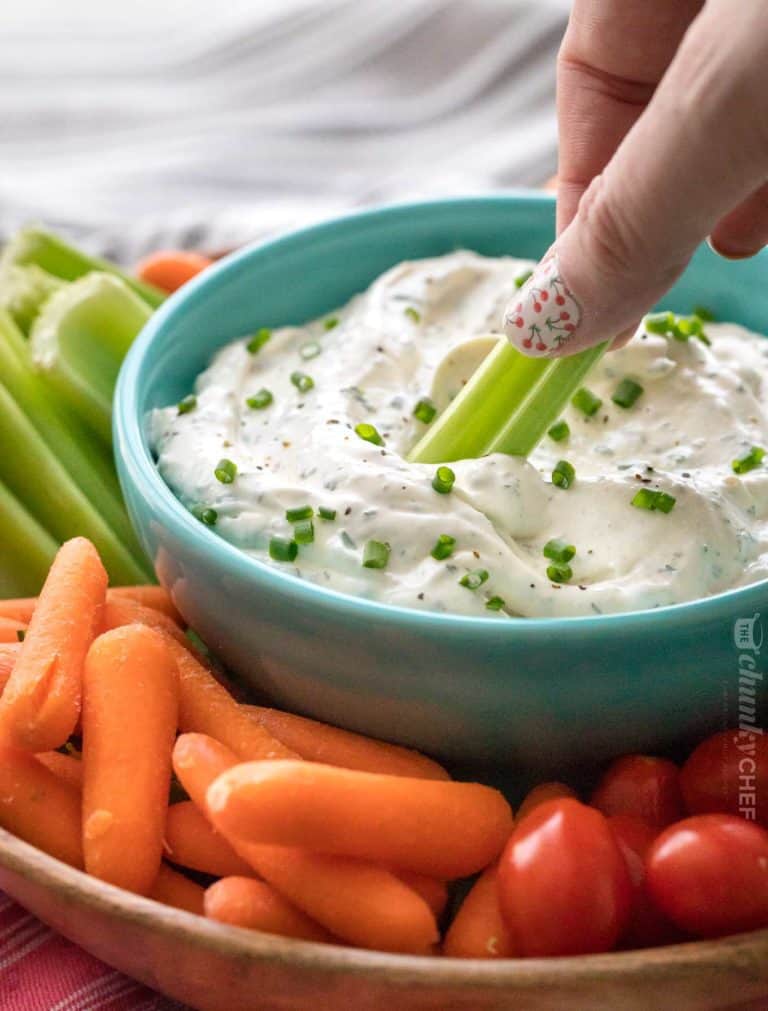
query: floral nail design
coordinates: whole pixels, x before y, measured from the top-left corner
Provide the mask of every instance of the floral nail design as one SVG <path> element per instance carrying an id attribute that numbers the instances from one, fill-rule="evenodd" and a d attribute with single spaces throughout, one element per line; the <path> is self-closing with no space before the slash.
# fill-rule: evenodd
<path id="1" fill-rule="evenodd" d="M 573 337 L 581 319 L 581 307 L 560 273 L 557 255 L 548 253 L 508 306 L 505 315 L 505 332 L 512 343 L 525 354 L 532 357 L 541 357 L 554 354 Z"/>

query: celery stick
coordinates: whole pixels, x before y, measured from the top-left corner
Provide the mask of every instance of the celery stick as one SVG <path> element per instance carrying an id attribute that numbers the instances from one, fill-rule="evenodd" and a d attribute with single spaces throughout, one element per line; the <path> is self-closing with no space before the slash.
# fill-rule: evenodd
<path id="1" fill-rule="evenodd" d="M 129 347 L 151 315 L 151 309 L 118 278 L 104 273 L 92 273 L 70 284 L 49 298 L 35 321 L 30 334 L 30 344 L 34 363 L 44 374 L 51 386 L 87 424 L 95 430 L 107 444 L 111 446 L 111 411 L 114 388 L 120 366 Z"/>
<path id="2" fill-rule="evenodd" d="M 33 596 L 38 594 L 59 545 L 51 536 L 29 513 L 4 484 L 0 481 L 0 523 L 3 533 L 3 549 L 0 555 L 0 597 L 16 597 Z"/>
<path id="3" fill-rule="evenodd" d="M 59 541 L 77 535 L 88 537 L 99 551 L 114 583 L 134 583 L 146 581 L 148 573 L 132 556 L 105 521 L 98 507 L 90 503 L 78 486 L 76 479 L 68 474 L 65 468 L 12 397 L 4 383 L 0 380 L 0 478 L 35 518 Z"/>
<path id="4" fill-rule="evenodd" d="M 105 272 L 118 276 L 151 307 L 155 308 L 165 299 L 166 294 L 153 286 L 139 280 L 106 260 L 91 256 L 69 245 L 57 236 L 36 227 L 28 227 L 20 231 L 8 242 L 0 259 L 0 274 L 11 264 L 21 265 L 33 264 L 65 281 L 73 281 L 93 271 Z"/>
<path id="5" fill-rule="evenodd" d="M 0 308 L 7 311 L 24 334 L 28 334 L 33 321 L 44 303 L 53 292 L 63 287 L 65 283 L 34 264 L 25 266 L 11 265 L 0 275 Z"/>
<path id="6" fill-rule="evenodd" d="M 126 547 L 136 558 L 141 559 L 143 555 L 125 509 L 111 456 L 101 440 L 63 407 L 55 403 L 55 398 L 32 368 L 28 344 L 7 314 L 0 310 L 0 375 L 9 392 L 83 493 L 89 499 Z"/>

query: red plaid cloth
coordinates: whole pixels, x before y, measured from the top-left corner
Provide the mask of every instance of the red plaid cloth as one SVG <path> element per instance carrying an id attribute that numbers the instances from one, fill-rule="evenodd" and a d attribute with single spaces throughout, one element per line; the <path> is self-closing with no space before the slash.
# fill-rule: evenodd
<path id="1" fill-rule="evenodd" d="M 48 928 L 0 892 L 0 1010 L 5 1011 L 186 1011 L 183 1006 L 160 995 L 112 969 Z"/>

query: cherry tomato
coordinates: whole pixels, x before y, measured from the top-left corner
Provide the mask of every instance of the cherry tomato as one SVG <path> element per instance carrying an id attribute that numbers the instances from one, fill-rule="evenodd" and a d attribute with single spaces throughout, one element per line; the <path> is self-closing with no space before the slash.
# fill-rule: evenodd
<path id="1" fill-rule="evenodd" d="M 512 933 L 516 950 L 525 956 L 572 955 L 608 951 L 613 948 L 627 924 L 631 898 L 631 883 L 624 859 L 607 821 L 601 813 L 569 797 L 549 801 L 539 806 L 517 825 L 501 857 L 499 871 L 499 900 L 502 913 Z"/>
<path id="2" fill-rule="evenodd" d="M 658 835 L 658 831 L 639 819 L 629 815 L 616 815 L 608 818 L 609 825 L 624 856 L 632 885 L 632 898 L 629 923 L 621 939 L 621 947 L 626 948 L 640 948 L 672 943 L 684 939 L 685 935 L 658 909 L 648 893 L 645 870 L 645 856 Z"/>
<path id="3" fill-rule="evenodd" d="M 761 735 L 732 729 L 715 734 L 704 741 L 693 751 L 681 770 L 680 782 L 685 805 L 690 815 L 716 812 L 729 813 L 768 826 L 768 738 Z"/>
<path id="4" fill-rule="evenodd" d="M 649 891 L 657 906 L 680 928 L 698 936 L 712 937 L 768 926 L 768 831 L 735 816 L 724 814 L 710 814 L 691 817 L 669 827 L 654 842 L 646 856 L 646 872 Z"/>
<path id="5" fill-rule="evenodd" d="M 568 785 L 555 781 L 539 783 L 530 790 L 521 803 L 516 814 L 516 819 L 518 823 L 540 805 L 548 800 L 566 797 L 577 798 L 576 793 Z"/>
<path id="6" fill-rule="evenodd" d="M 603 775 L 590 800 L 590 804 L 607 815 L 627 814 L 641 819 L 653 827 L 660 829 L 682 818 L 685 814 L 679 782 L 679 770 L 673 762 L 661 758 L 639 755 L 628 755 L 614 761 Z"/>

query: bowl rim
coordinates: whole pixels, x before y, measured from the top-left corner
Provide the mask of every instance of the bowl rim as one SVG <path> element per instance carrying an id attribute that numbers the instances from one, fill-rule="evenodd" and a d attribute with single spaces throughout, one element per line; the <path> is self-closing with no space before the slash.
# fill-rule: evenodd
<path id="1" fill-rule="evenodd" d="M 334 217 L 249 244 L 219 260 L 167 299 L 151 317 L 130 348 L 119 373 L 114 396 L 113 427 L 115 452 L 132 484 L 168 528 L 181 537 L 190 538 L 208 556 L 216 556 L 217 563 L 265 589 L 277 589 L 294 599 L 303 598 L 313 608 L 347 609 L 358 621 L 411 626 L 432 626 L 435 630 L 507 638 L 524 634 L 544 638 L 576 631 L 581 635 L 641 632 L 649 621 L 655 628 L 732 620 L 735 612 L 752 613 L 765 605 L 768 578 L 701 599 L 649 609 L 606 614 L 553 617 L 530 617 L 516 621 L 501 621 L 497 618 L 417 610 L 348 594 L 316 584 L 269 565 L 237 548 L 194 518 L 164 482 L 151 456 L 140 410 L 145 362 L 167 326 L 208 296 L 210 290 L 229 277 L 246 271 L 253 261 L 327 235 L 372 226 L 391 217 L 445 214 L 463 207 L 485 206 L 499 211 L 515 207 L 553 207 L 556 197 L 543 191 L 518 189 L 505 192 L 383 204 Z M 768 261 L 768 249 L 761 254 Z"/>
<path id="2" fill-rule="evenodd" d="M 654 969 L 659 977 L 709 964 L 711 968 L 732 964 L 734 958 L 764 960 L 768 951 L 768 928 L 711 940 L 695 940 L 666 946 L 596 954 L 542 958 L 490 959 L 463 959 L 444 956 L 421 956 L 381 952 L 367 949 L 291 939 L 245 928 L 231 926 L 146 898 L 100 880 L 49 855 L 0 828 L 0 867 L 39 887 L 66 894 L 69 904 L 84 906 L 95 913 L 190 942 L 199 947 L 261 962 L 284 961 L 297 970 L 304 969 L 329 973 L 354 972 L 385 978 L 387 982 L 421 986 L 450 984 L 457 987 L 483 985 L 497 990 L 510 986 L 534 990 L 544 985 L 611 978 L 647 977 Z"/>

